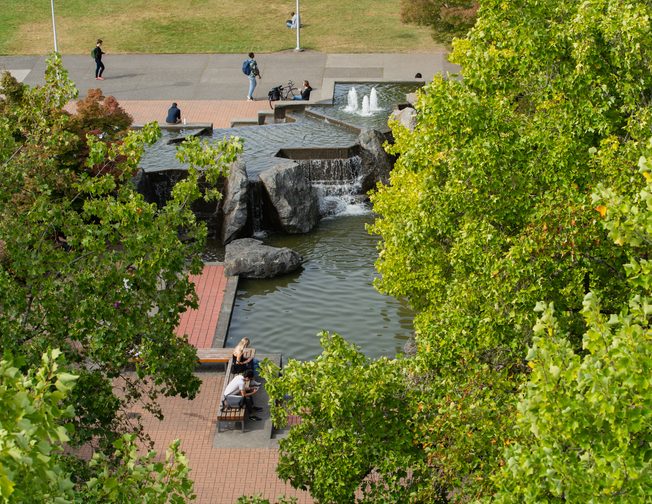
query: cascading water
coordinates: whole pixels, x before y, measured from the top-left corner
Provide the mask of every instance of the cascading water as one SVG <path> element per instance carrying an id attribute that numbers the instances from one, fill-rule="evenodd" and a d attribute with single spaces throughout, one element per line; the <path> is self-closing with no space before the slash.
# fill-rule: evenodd
<path id="1" fill-rule="evenodd" d="M 344 111 L 352 113 L 358 111 L 358 96 L 355 87 L 351 87 L 348 93 L 347 98 L 347 105 L 344 109 Z"/>
<path id="2" fill-rule="evenodd" d="M 356 155 L 349 158 L 307 160 L 299 162 L 305 169 L 312 186 L 318 191 L 320 206 L 320 212 L 321 216 L 336 215 L 357 215 L 369 213 L 369 208 L 365 203 L 365 196 L 360 194 L 360 181 L 362 169 L 362 160 L 360 156 Z"/>

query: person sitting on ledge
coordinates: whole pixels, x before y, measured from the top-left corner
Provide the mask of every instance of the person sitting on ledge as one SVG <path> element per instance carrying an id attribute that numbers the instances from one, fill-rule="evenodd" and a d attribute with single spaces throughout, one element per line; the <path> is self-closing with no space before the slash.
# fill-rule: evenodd
<path id="1" fill-rule="evenodd" d="M 179 124 L 181 121 L 181 112 L 176 103 L 174 101 L 168 111 L 166 121 L 167 124 Z"/>
<path id="2" fill-rule="evenodd" d="M 295 96 L 291 99 L 296 100 L 309 100 L 312 89 L 308 81 L 304 79 L 303 83 L 303 87 L 301 91 L 299 96 Z"/>

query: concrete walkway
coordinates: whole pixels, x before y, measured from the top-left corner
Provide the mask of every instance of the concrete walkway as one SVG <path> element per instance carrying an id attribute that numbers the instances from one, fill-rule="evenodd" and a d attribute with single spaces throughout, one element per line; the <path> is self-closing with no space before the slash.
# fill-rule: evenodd
<path id="1" fill-rule="evenodd" d="M 95 63 L 89 56 L 63 56 L 64 65 L 83 96 L 92 88 L 100 87 L 106 95 L 113 95 L 119 100 L 162 100 L 169 101 L 192 100 L 245 100 L 249 79 L 241 72 L 241 64 L 247 55 L 231 54 L 152 55 L 113 55 L 109 53 L 102 59 L 105 64 L 104 81 L 96 81 L 94 77 Z M 448 63 L 445 51 L 423 54 L 325 54 L 311 51 L 256 54 L 262 76 L 254 95 L 257 99 L 266 100 L 268 90 L 291 79 L 300 87 L 302 80 L 308 79 L 314 89 L 314 101 L 331 101 L 334 82 L 389 81 L 412 81 L 418 71 L 427 82 L 437 73 L 457 72 L 457 66 Z M 30 85 L 42 84 L 44 80 L 45 56 L 0 56 L 0 70 L 9 70 L 20 80 Z"/>

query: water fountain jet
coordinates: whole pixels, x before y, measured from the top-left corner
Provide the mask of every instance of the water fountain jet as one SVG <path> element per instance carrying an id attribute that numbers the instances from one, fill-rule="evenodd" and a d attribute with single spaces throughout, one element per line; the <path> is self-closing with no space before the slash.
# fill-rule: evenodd
<path id="1" fill-rule="evenodd" d="M 378 95 L 375 87 L 374 86 L 371 90 L 370 95 L 370 111 L 373 112 L 377 112 L 383 109 L 378 105 Z"/>
<path id="2" fill-rule="evenodd" d="M 358 109 L 358 98 L 356 88 L 352 86 L 348 93 L 347 98 L 347 106 L 343 109 L 347 112 L 356 112 Z"/>
<path id="3" fill-rule="evenodd" d="M 372 114 L 370 107 L 370 100 L 368 95 L 363 96 L 362 104 L 362 108 L 360 112 L 361 117 L 362 116 L 371 116 Z"/>

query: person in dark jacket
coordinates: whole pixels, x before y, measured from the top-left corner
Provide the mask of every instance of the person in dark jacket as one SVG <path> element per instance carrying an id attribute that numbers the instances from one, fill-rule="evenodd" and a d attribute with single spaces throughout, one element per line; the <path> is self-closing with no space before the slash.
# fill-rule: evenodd
<path id="1" fill-rule="evenodd" d="M 303 87 L 302 88 L 299 96 L 295 96 L 294 95 L 293 100 L 309 100 L 312 89 L 308 81 L 304 79 L 303 83 Z"/>
<path id="2" fill-rule="evenodd" d="M 94 57 L 96 64 L 95 76 L 96 80 L 105 80 L 102 76 L 103 72 L 105 68 L 104 64 L 102 62 L 102 55 L 105 54 L 102 50 L 101 46 L 103 42 L 102 39 L 98 39 L 96 44 L 96 48 L 94 50 Z"/>
<path id="3" fill-rule="evenodd" d="M 181 112 L 176 103 L 174 101 L 168 111 L 166 121 L 167 124 L 177 124 L 181 122 Z"/>

